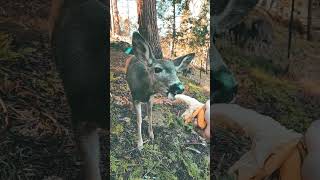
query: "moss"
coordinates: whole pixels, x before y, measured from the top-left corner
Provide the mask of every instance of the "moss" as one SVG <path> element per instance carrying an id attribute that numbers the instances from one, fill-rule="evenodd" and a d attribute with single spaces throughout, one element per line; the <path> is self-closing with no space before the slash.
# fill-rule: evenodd
<path id="1" fill-rule="evenodd" d="M 116 78 L 113 72 L 111 70 L 110 73 L 110 82 L 112 82 L 118 80 L 117 76 Z"/>
<path id="2" fill-rule="evenodd" d="M 151 178 L 160 179 L 209 179 L 209 164 L 206 160 L 206 156 L 205 153 L 200 155 L 187 151 L 181 151 L 181 143 L 184 142 L 186 137 L 190 136 L 190 132 L 185 130 L 185 128 L 178 123 L 181 119 L 177 118 L 167 105 L 160 109 L 159 105 L 154 106 L 159 108 L 171 122 L 169 127 L 154 127 L 155 135 L 155 139 L 153 143 L 149 142 L 145 143 L 143 151 L 139 153 L 136 151 L 129 151 L 135 148 L 136 138 L 136 134 L 135 123 L 133 123 L 126 125 L 120 123 L 112 125 L 111 144 L 111 159 L 110 157 L 111 165 L 111 176 L 115 179 L 153 179 Z M 114 113 L 111 115 L 113 123 L 116 119 L 112 116 L 116 116 L 120 111 L 117 106 L 112 106 Z M 145 142 L 146 140 L 146 131 L 143 130 L 143 136 Z M 128 141 L 121 142 L 118 140 L 122 138 L 126 139 Z M 125 131 L 121 132 L 121 124 Z M 118 134 L 113 133 L 118 131 Z"/>
<path id="3" fill-rule="evenodd" d="M 192 97 L 203 103 L 207 101 L 208 99 L 208 97 L 204 94 L 204 90 L 200 87 L 192 83 L 188 83 L 188 88 L 189 86 L 188 92 L 194 96 Z"/>
<path id="4" fill-rule="evenodd" d="M 287 80 L 281 79 L 270 75 L 258 69 L 253 68 L 250 74 L 251 79 L 253 83 L 251 87 L 251 93 L 261 102 L 270 106 L 275 114 L 273 118 L 277 120 L 282 124 L 288 128 L 293 129 L 299 132 L 303 132 L 306 128 L 308 124 L 309 120 L 307 112 L 304 108 L 304 104 L 297 98 L 296 98 L 299 92 L 297 85 Z"/>
<path id="5" fill-rule="evenodd" d="M 189 176 L 195 179 L 199 178 L 200 174 L 200 170 L 197 165 L 198 164 L 196 164 L 191 160 L 193 159 L 187 158 L 182 155 L 181 157 L 180 155 L 180 158 L 182 161 L 188 172 Z"/>
<path id="6" fill-rule="evenodd" d="M 112 130 L 111 133 L 117 136 L 121 134 L 124 130 L 123 126 L 121 125 L 123 124 L 115 124 L 112 126 Z"/>
<path id="7" fill-rule="evenodd" d="M 297 85 L 285 79 L 281 79 L 275 76 L 269 74 L 263 70 L 256 68 L 251 68 L 250 75 L 253 79 L 254 81 L 259 82 L 263 85 L 269 86 L 269 87 L 273 88 L 277 88 L 285 91 L 288 92 L 294 93 L 295 92 L 298 90 Z"/>
<path id="8" fill-rule="evenodd" d="M 239 83 L 242 94 L 244 91 L 261 109 L 265 112 L 262 113 L 270 116 L 275 119 L 288 128 L 293 129 L 299 132 L 303 132 L 309 124 L 310 120 L 307 110 L 304 103 L 299 96 L 300 87 L 295 82 L 281 77 L 283 70 L 281 66 L 273 64 L 271 60 L 261 57 L 244 55 L 239 48 L 229 48 L 228 51 L 222 49 L 222 53 L 225 60 L 235 74 L 241 74 L 241 76 L 235 76 Z"/>

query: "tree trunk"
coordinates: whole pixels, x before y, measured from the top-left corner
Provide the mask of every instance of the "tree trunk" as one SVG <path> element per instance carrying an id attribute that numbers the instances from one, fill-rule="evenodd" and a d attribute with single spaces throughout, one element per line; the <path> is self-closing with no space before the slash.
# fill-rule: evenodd
<path id="1" fill-rule="evenodd" d="M 311 33 L 312 17 L 312 0 L 309 0 L 308 3 L 308 16 L 307 31 L 307 39 L 309 42 L 312 38 Z"/>
<path id="2" fill-rule="evenodd" d="M 110 16 L 110 31 L 114 36 L 114 30 L 113 15 L 113 7 L 111 1 L 111 0 L 110 1 L 110 14 L 109 12 Z"/>
<path id="3" fill-rule="evenodd" d="M 157 21 L 156 0 L 137 0 L 138 21 L 139 27 L 138 29 L 140 33 L 149 43 L 152 49 L 154 56 L 159 59 L 163 58 L 159 37 L 157 23 Z"/>
<path id="4" fill-rule="evenodd" d="M 172 40 L 171 53 L 171 57 L 174 57 L 175 56 L 174 51 L 175 45 L 176 31 L 176 27 L 175 27 L 176 25 L 175 20 L 176 22 L 176 17 L 175 13 L 176 13 L 175 3 L 176 5 L 175 0 L 173 0 L 173 35 Z"/>
<path id="5" fill-rule="evenodd" d="M 206 69 L 205 70 L 206 74 L 208 74 L 208 70 L 209 60 L 209 49 L 208 47 L 207 54 L 206 65 Z"/>
<path id="6" fill-rule="evenodd" d="M 290 57 L 291 44 L 292 38 L 292 34 L 293 24 L 293 20 L 294 16 L 293 18 L 294 10 L 295 0 L 292 0 L 291 12 L 289 26 L 289 31 L 288 46 L 288 60 Z"/>
<path id="7" fill-rule="evenodd" d="M 295 0 L 292 0 L 291 12 L 289 26 L 289 30 L 288 45 L 288 50 L 287 54 L 288 62 L 287 67 L 286 67 L 284 72 L 287 74 L 289 73 L 291 61 L 290 60 L 291 51 L 292 35 L 293 25 L 293 21 L 294 15 L 293 17 L 295 5 Z"/>
<path id="8" fill-rule="evenodd" d="M 112 18 L 113 16 L 113 32 L 118 35 L 120 35 L 120 26 L 119 13 L 117 5 L 117 0 L 112 0 L 112 12 L 113 10 L 112 14 L 113 12 Z"/>
<path id="9" fill-rule="evenodd" d="M 131 35 L 130 32 L 130 20 L 128 19 L 127 18 L 124 22 L 124 31 L 126 33 L 121 35 L 129 36 Z"/>

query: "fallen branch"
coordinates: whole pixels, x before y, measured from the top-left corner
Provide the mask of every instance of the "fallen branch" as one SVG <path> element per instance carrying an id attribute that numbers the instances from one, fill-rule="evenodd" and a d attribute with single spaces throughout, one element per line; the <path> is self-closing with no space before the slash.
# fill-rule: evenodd
<path id="1" fill-rule="evenodd" d="M 4 121 L 4 125 L 0 131 L 0 135 L 1 134 L 7 131 L 7 130 L 9 126 L 8 113 L 7 108 L 4 102 L 0 96 L 0 104 L 3 110 L 4 116 L 5 116 Z"/>

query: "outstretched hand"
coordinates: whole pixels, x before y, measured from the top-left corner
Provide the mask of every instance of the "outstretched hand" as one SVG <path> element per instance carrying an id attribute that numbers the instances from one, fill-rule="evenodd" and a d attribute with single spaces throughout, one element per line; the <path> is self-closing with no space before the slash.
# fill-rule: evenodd
<path id="1" fill-rule="evenodd" d="M 192 122 L 195 128 L 197 128 L 201 136 L 208 140 L 210 139 L 210 100 L 207 101 L 205 105 L 197 100 L 188 96 L 184 95 L 176 95 L 175 98 L 184 102 L 188 105 L 188 109 L 182 114 L 182 116 L 185 120 L 186 123 L 190 123 Z"/>
<path id="2" fill-rule="evenodd" d="M 200 132 L 201 136 L 208 140 L 210 140 L 210 112 L 210 100 L 208 100 L 205 105 L 205 114 L 204 119 L 206 124 L 205 128 L 200 130 Z M 196 127 L 200 127 L 199 124 L 198 118 L 195 118 L 193 122 L 194 122 L 194 126 Z"/>

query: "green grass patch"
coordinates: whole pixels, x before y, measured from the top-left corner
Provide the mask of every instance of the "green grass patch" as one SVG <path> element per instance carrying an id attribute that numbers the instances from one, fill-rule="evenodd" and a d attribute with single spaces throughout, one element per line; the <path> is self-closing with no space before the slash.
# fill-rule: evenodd
<path id="1" fill-rule="evenodd" d="M 248 55 L 244 54 L 240 48 L 234 47 L 230 47 L 232 48 L 224 49 L 220 52 L 224 58 L 225 61 L 228 66 L 233 66 L 232 70 L 236 72 L 240 70 L 240 69 L 253 68 L 257 68 L 262 70 L 268 73 L 268 74 L 277 75 L 283 73 L 284 70 L 283 67 L 278 64 L 274 64 L 272 60 L 265 57 L 253 55 Z"/>
<path id="2" fill-rule="evenodd" d="M 208 99 L 208 98 L 204 93 L 204 92 L 203 88 L 199 87 L 199 86 L 194 84 L 194 83 L 189 82 L 188 84 L 187 84 L 189 88 L 188 92 L 193 95 L 192 97 L 203 103 L 205 103 Z"/>
<path id="3" fill-rule="evenodd" d="M 293 129 L 299 132 L 303 132 L 307 128 L 310 121 L 308 117 L 308 111 L 304 108 L 304 104 L 301 100 L 297 98 L 299 91 L 299 89 L 297 85 L 287 80 L 278 78 L 270 75 L 258 69 L 253 68 L 250 73 L 250 77 L 253 82 L 250 88 L 252 95 L 254 95 L 259 102 L 269 105 L 276 113 L 274 118 L 284 125 L 288 128 Z"/>
<path id="4" fill-rule="evenodd" d="M 9 60 L 15 60 L 19 58 L 23 58 L 26 55 L 28 55 L 36 51 L 35 50 L 35 49 L 30 47 L 17 49 L 18 50 L 14 50 L 13 43 L 13 39 L 10 35 L 6 33 L 0 32 L 0 59 Z"/>
<path id="5" fill-rule="evenodd" d="M 110 76 L 109 74 L 110 78 L 110 82 L 111 82 L 115 81 L 119 79 L 117 76 L 116 78 L 114 74 L 111 70 L 110 72 Z"/>
<path id="6" fill-rule="evenodd" d="M 235 74 L 238 81 L 239 81 L 242 92 L 249 93 L 245 96 L 250 96 L 260 108 L 264 108 L 266 112 L 261 112 L 272 117 L 283 125 L 290 129 L 293 129 L 299 132 L 304 132 L 310 123 L 311 120 L 310 115 L 310 110 L 307 109 L 305 103 L 299 95 L 301 88 L 293 81 L 282 77 L 283 71 L 283 67 L 272 62 L 280 62 L 283 60 L 272 61 L 265 58 L 252 55 L 246 55 L 242 53 L 240 48 L 232 47 L 227 49 L 223 49 L 221 53 L 225 60 L 225 61 Z M 241 74 L 241 76 L 237 76 L 237 74 Z"/>
<path id="7" fill-rule="evenodd" d="M 183 122 L 181 118 L 177 118 L 174 113 L 170 111 L 169 106 L 155 106 L 155 111 L 161 110 L 165 119 L 169 126 L 154 126 L 155 139 L 153 143 L 149 142 L 145 143 L 143 151 L 139 152 L 135 150 L 136 144 L 136 123 L 135 119 L 129 123 L 119 122 L 117 116 L 122 110 L 111 104 L 111 121 L 111 158 L 110 156 L 111 166 L 110 171 L 112 178 L 110 179 L 156 179 L 160 180 L 165 179 L 209 179 L 209 147 L 200 149 L 203 154 L 197 154 L 191 151 L 185 150 L 182 145 L 191 134 L 187 127 Z M 144 141 L 148 141 L 147 134 L 147 124 L 144 124 L 142 133 Z"/>

